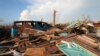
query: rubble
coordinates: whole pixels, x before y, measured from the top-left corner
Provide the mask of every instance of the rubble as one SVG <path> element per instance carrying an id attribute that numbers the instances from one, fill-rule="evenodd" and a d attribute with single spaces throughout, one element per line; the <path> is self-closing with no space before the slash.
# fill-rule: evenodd
<path id="1" fill-rule="evenodd" d="M 95 30 L 95 24 L 90 27 L 91 24 L 87 22 L 85 25 L 85 23 L 81 23 L 80 25 L 80 23 L 65 25 L 59 25 L 51 26 L 51 25 L 44 22 L 34 21 L 18 21 L 14 22 L 14 27 L 12 31 L 11 29 L 11 33 L 15 33 L 10 35 L 13 35 L 8 38 L 10 39 L 5 39 L 2 41 L 0 41 L 0 47 L 2 47 L 2 49 L 0 49 L 0 55 L 6 53 L 6 55 L 14 53 L 13 54 L 13 56 L 19 55 L 24 56 L 61 56 L 65 55 L 65 52 L 61 51 L 62 50 L 57 47 L 61 44 L 62 44 L 62 42 L 69 46 L 68 48 L 72 48 L 71 47 L 69 42 L 73 42 L 85 49 L 98 56 L 100 55 L 99 53 L 100 51 L 100 44 L 99 44 L 100 42 L 98 38 L 99 32 L 97 31 L 96 33 L 97 27 Z M 17 30 L 16 34 L 13 30 L 15 29 Z M 12 51 L 14 52 L 8 53 L 5 52 L 9 52 Z M 4 52 L 2 51 L 1 53 L 1 50 L 5 50 Z M 90 30 L 91 27 L 92 31 Z M 92 36 L 91 33 L 92 33 L 93 33 Z M 3 47 L 6 46 L 6 48 Z M 93 34 L 95 35 L 94 37 Z M 90 28 L 88 28 L 89 26 Z"/>

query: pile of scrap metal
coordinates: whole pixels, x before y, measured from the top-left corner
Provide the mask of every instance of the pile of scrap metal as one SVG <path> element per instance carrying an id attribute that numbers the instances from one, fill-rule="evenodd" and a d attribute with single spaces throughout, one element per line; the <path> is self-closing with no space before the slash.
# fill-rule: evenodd
<path id="1" fill-rule="evenodd" d="M 84 26 L 83 26 L 84 24 L 75 25 L 77 24 L 74 25 L 78 27 L 75 27 L 74 32 L 72 33 L 74 26 L 73 28 L 74 23 L 66 27 L 65 26 L 62 28 L 57 27 L 59 26 L 53 27 L 51 25 L 44 22 L 36 21 L 17 21 L 13 23 L 15 24 L 14 25 L 12 29 L 11 30 L 11 37 L 13 38 L 6 40 L 8 39 L 1 41 L 0 42 L 0 54 L 1 56 L 5 55 L 14 56 L 100 56 L 100 46 L 99 42 L 100 43 L 97 38 L 95 38 L 87 33 L 87 31 L 81 29 L 81 27 L 87 27 L 87 25 L 91 25 L 92 24 L 88 24 Z M 85 32 L 80 35 L 79 31 L 81 31 Z M 77 29 L 79 30 L 75 30 L 75 29 Z M 92 28 L 91 26 L 90 28 Z"/>

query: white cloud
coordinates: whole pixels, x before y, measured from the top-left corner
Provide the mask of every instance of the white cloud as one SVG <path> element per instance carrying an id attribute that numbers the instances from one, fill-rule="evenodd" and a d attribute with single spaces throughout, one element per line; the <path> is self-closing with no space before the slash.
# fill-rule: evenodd
<path id="1" fill-rule="evenodd" d="M 83 6 L 83 0 L 27 0 L 27 2 L 31 5 L 28 5 L 26 9 L 22 11 L 21 15 L 20 16 L 20 20 L 27 20 L 31 19 L 31 21 L 34 17 L 35 19 L 33 20 L 41 20 L 42 17 L 46 18 L 43 20 L 47 21 L 51 21 L 52 19 L 52 14 L 54 9 L 57 10 L 57 18 L 58 22 L 61 22 L 66 20 L 66 21 L 69 19 L 66 19 L 66 15 L 70 14 L 77 10 L 82 6 Z"/>
<path id="2" fill-rule="evenodd" d="M 29 16 L 29 11 L 27 10 L 23 10 L 20 16 L 20 20 L 27 20 Z"/>

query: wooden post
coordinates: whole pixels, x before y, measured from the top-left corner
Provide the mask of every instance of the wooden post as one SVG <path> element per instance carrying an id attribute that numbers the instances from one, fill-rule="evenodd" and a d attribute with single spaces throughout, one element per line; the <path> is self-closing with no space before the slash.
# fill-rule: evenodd
<path id="1" fill-rule="evenodd" d="M 53 26 L 55 26 L 56 20 L 56 10 L 54 10 L 53 17 Z"/>

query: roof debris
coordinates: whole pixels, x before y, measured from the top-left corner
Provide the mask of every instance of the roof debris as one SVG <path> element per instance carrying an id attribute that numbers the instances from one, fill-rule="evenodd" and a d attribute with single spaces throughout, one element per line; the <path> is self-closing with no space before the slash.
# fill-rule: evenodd
<path id="1" fill-rule="evenodd" d="M 100 33 L 100 22 L 97 23 L 93 22 L 79 22 L 71 24 L 57 24 L 54 26 L 52 26 L 52 25 L 45 22 L 35 21 L 15 21 L 13 26 L 11 26 L 7 28 L 6 26 L 4 27 L 0 27 L 0 54 L 1 56 L 5 55 L 16 56 L 65 56 L 63 55 L 72 56 L 76 56 L 74 55 L 79 56 L 77 55 L 82 56 L 100 56 L 100 35 L 99 37 Z"/>

